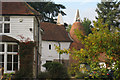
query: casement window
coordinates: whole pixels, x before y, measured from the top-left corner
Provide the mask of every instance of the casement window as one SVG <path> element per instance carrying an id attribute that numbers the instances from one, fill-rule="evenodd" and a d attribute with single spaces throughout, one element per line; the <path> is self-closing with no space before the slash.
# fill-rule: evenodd
<path id="1" fill-rule="evenodd" d="M 3 16 L 5 17 L 1 16 L 0 17 L 0 33 L 10 33 L 10 17 L 8 16 Z"/>
<path id="2" fill-rule="evenodd" d="M 47 60 L 46 63 L 49 63 L 53 61 Z"/>
<path id="3" fill-rule="evenodd" d="M 19 58 L 18 51 L 18 47 L 17 43 L 0 43 L 0 68 L 4 68 L 4 73 L 7 73 L 14 72 L 19 69 Z"/>
<path id="4" fill-rule="evenodd" d="M 49 50 L 51 50 L 51 45 L 49 43 Z"/>

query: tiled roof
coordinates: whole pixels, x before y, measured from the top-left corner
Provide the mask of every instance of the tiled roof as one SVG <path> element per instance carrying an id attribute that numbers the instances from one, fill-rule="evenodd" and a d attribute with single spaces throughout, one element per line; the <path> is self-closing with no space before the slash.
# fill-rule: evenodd
<path id="1" fill-rule="evenodd" d="M 84 28 L 80 22 L 77 22 L 73 23 L 73 24 L 70 30 L 70 35 L 73 40 L 77 42 L 79 42 L 79 41 L 75 33 L 75 30 L 79 30 L 82 35 L 86 35 L 85 34 Z"/>
<path id="2" fill-rule="evenodd" d="M 34 14 L 39 15 L 41 14 L 34 9 L 28 4 L 24 2 L 3 2 L 1 3 L 2 7 L 1 5 L 2 8 L 0 10 L 0 14 L 5 15 L 36 15 Z"/>
<path id="3" fill-rule="evenodd" d="M 72 53 L 69 57 L 70 59 L 69 60 L 70 64 L 73 63 L 78 63 L 80 61 L 78 60 L 74 60 L 72 54 L 75 52 L 71 50 L 73 49 L 73 48 L 77 50 L 81 50 L 79 49 L 84 48 L 84 46 L 81 42 L 80 39 L 79 41 L 75 33 L 75 30 L 79 30 L 82 35 L 85 35 L 84 28 L 80 22 L 77 22 L 73 23 L 73 24 L 70 31 L 70 34 L 71 38 L 75 41 L 73 42 L 72 42 L 70 46 L 71 52 Z"/>
<path id="4" fill-rule="evenodd" d="M 0 35 L 0 42 L 19 42 L 19 41 L 9 36 L 4 35 Z"/>
<path id="5" fill-rule="evenodd" d="M 65 27 L 61 25 L 57 25 L 52 23 L 45 22 L 41 22 L 41 27 L 44 31 L 44 32 L 42 36 L 42 40 L 49 41 L 54 41 L 67 42 L 72 42 L 72 41 L 69 36 L 65 29 Z"/>

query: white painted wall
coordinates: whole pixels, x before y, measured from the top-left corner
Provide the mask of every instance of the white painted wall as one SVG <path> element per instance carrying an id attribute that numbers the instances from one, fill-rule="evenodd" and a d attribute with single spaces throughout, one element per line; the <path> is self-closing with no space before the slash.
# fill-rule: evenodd
<path id="1" fill-rule="evenodd" d="M 46 61 L 53 61 L 55 59 L 59 59 L 59 55 L 55 49 L 55 45 L 59 46 L 58 42 L 50 41 L 42 41 L 42 53 L 41 57 L 42 63 L 41 67 L 41 71 L 45 71 L 46 70 L 43 66 L 42 68 L 42 65 L 46 63 Z M 60 46 L 62 46 L 59 48 L 63 49 L 66 48 L 64 49 L 69 49 L 70 43 L 71 42 L 60 42 Z M 62 54 L 61 57 L 61 59 L 68 60 L 69 60 L 69 54 Z M 49 50 L 49 43 L 51 46 L 51 50 Z"/>
<path id="2" fill-rule="evenodd" d="M 32 32 L 28 29 L 31 28 L 33 29 L 34 25 L 34 16 L 10 16 L 10 30 L 11 28 L 10 33 L 1 33 L 3 36 L 4 34 L 15 38 L 17 38 L 15 39 L 21 40 L 19 36 L 17 35 L 21 35 L 25 37 L 25 38 L 29 38 L 33 41 L 34 40 L 33 37 L 33 30 Z M 23 20 L 21 23 L 20 20 Z"/>

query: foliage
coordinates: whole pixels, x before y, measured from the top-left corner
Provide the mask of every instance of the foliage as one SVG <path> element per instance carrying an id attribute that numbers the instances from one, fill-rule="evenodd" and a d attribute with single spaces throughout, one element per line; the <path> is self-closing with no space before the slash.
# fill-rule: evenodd
<path id="1" fill-rule="evenodd" d="M 91 66 L 90 67 L 91 69 L 87 71 L 88 70 L 85 70 L 89 73 L 93 72 L 94 71 L 99 71 L 99 73 L 95 72 L 97 73 L 92 76 L 95 76 L 96 78 L 100 78 L 99 74 L 105 74 L 103 75 L 107 76 L 107 68 L 102 67 L 101 69 L 99 63 L 101 61 L 100 58 L 101 55 L 105 54 L 106 58 L 104 59 L 107 64 L 108 62 L 110 69 L 111 69 L 115 70 L 114 75 L 115 77 L 116 75 L 116 80 L 120 78 L 120 50 L 120 32 L 118 32 L 119 28 L 118 29 L 117 27 L 115 32 L 109 30 L 108 28 L 108 24 L 104 23 L 103 25 L 103 20 L 99 19 L 98 20 L 97 22 L 94 22 L 94 27 L 92 29 L 92 33 L 91 33 L 87 36 L 82 35 L 80 32 L 77 32 L 76 34 L 78 38 L 82 43 L 82 45 L 83 43 L 85 47 L 84 49 L 82 48 L 79 50 L 77 50 L 73 49 L 72 51 L 73 55 L 72 55 L 74 59 L 78 60 L 78 64 L 85 63 L 86 63 Z M 113 67 L 113 63 L 115 63 L 114 65 L 114 69 Z M 78 68 L 79 70 L 79 67 Z"/>
<path id="2" fill-rule="evenodd" d="M 69 33 L 72 26 L 70 23 L 66 29 L 67 33 L 68 31 Z"/>
<path id="3" fill-rule="evenodd" d="M 118 9 L 120 4 L 119 0 L 104 0 L 105 1 L 97 4 L 98 9 L 97 7 L 96 11 L 98 15 L 99 16 L 95 18 L 99 19 L 103 19 L 103 22 L 101 23 L 107 23 L 109 28 L 109 30 L 111 26 L 115 27 L 119 27 L 120 21 L 119 23 L 120 16 L 119 12 L 120 14 L 120 10 Z"/>
<path id="4" fill-rule="evenodd" d="M 91 21 L 89 19 L 85 18 L 84 19 L 82 22 L 82 24 L 84 28 L 86 34 L 87 36 L 90 32 L 91 34 L 91 28 L 94 26 L 91 25 Z"/>
<path id="5" fill-rule="evenodd" d="M 112 65 L 115 61 L 115 67 L 114 69 L 117 73 L 114 74 L 118 77 L 120 77 L 118 74 L 120 74 L 119 70 L 120 58 L 120 44 L 119 46 L 120 42 L 120 32 L 116 31 L 117 32 L 113 32 L 108 29 L 108 24 L 104 23 L 106 24 L 101 23 L 104 21 L 102 20 L 98 20 L 98 22 L 94 22 L 94 26 L 96 26 L 92 29 L 92 33 L 90 33 L 87 37 L 86 35 L 83 39 L 80 35 L 81 34 L 75 34 L 78 36 L 79 40 L 82 40 L 82 42 L 85 46 L 85 49 L 81 49 L 81 50 L 75 52 L 75 57 L 78 57 L 80 63 L 87 62 L 88 65 L 89 63 L 91 70 L 92 71 L 97 70 L 101 72 L 106 73 L 107 71 L 107 69 L 106 68 L 102 68 L 102 70 L 99 66 L 100 59 L 98 58 L 102 55 L 99 54 L 104 54 L 106 55 L 105 62 L 108 63 L 109 63 L 109 67 L 112 69 L 113 66 Z M 97 74 L 94 76 L 99 77 Z M 117 30 L 119 29 L 117 28 L 116 28 Z M 86 57 L 87 55 L 87 59 Z"/>
<path id="6" fill-rule="evenodd" d="M 67 50 L 64 48 L 63 50 L 59 49 L 61 48 L 55 45 L 55 50 L 56 48 L 57 53 L 62 54 L 64 53 L 68 54 L 70 50 L 71 49 Z"/>
<path id="7" fill-rule="evenodd" d="M 55 23 L 56 18 L 55 20 L 54 18 L 58 16 L 58 13 L 61 13 L 63 16 L 66 15 L 62 10 L 62 9 L 66 9 L 64 8 L 66 7 L 61 4 L 56 4 L 53 2 L 49 1 L 47 2 L 28 2 L 28 4 L 29 4 L 35 9 L 39 12 L 40 12 L 43 17 L 42 21 L 44 22 L 48 22 Z"/>
<path id="8" fill-rule="evenodd" d="M 78 72 L 75 77 L 78 79 L 83 79 L 88 76 L 88 73 Z"/>
<path id="9" fill-rule="evenodd" d="M 51 79 L 54 80 L 56 80 L 56 78 L 59 78 L 59 80 L 65 80 L 69 79 L 68 72 L 67 74 L 67 70 L 61 63 L 55 62 L 50 62 L 43 65 L 45 67 L 49 74 Z"/>
<path id="10" fill-rule="evenodd" d="M 41 80 L 46 79 L 44 80 L 49 79 L 50 79 L 50 77 L 49 72 L 42 72 L 40 73 L 38 78 L 43 79 Z"/>
<path id="11" fill-rule="evenodd" d="M 14 74 L 15 73 L 4 73 L 1 79 L 2 80 L 12 80 L 12 78 Z"/>
<path id="12" fill-rule="evenodd" d="M 34 52 L 33 51 L 35 46 L 35 42 L 29 41 L 27 42 L 21 42 L 19 43 L 20 49 L 19 48 L 20 62 L 20 70 L 18 71 L 16 71 L 15 76 L 15 78 L 24 78 L 22 77 L 26 78 L 30 78 L 33 77 L 33 57 L 34 53 L 33 55 Z"/>

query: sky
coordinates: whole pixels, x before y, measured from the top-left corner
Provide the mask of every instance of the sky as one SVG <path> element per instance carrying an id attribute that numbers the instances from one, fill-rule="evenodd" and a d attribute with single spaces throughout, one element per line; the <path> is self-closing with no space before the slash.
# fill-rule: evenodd
<path id="1" fill-rule="evenodd" d="M 85 17 L 92 21 L 97 19 L 95 19 L 95 16 L 97 16 L 97 12 L 96 14 L 95 10 L 97 7 L 97 3 L 100 3 L 101 0 L 60 0 L 62 1 L 58 0 L 51 0 L 54 2 L 58 4 L 61 4 L 65 6 L 67 8 L 64 10 L 63 11 L 68 15 L 64 16 L 63 17 L 63 21 L 69 24 L 73 24 L 75 22 L 75 18 L 77 9 L 79 9 L 80 18 L 82 21 Z"/>

